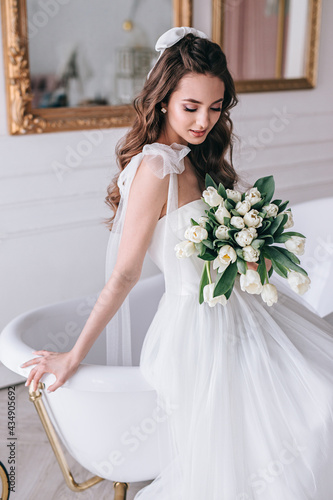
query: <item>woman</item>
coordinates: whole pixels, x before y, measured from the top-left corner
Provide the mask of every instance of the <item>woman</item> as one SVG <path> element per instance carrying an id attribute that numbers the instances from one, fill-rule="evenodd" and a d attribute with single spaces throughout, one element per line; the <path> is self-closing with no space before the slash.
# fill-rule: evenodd
<path id="1" fill-rule="evenodd" d="M 201 197 L 206 173 L 231 190 L 239 179 L 232 165 L 232 124 L 228 111 L 237 103 L 234 86 L 223 52 L 201 32 L 183 27 L 170 30 L 159 39 L 156 47 L 161 53 L 135 103 L 136 115 L 135 123 L 117 150 L 121 173 L 109 187 L 107 201 L 116 214 L 109 224 L 112 229 L 107 262 L 109 279 L 74 347 L 68 353 L 34 352 L 39 355 L 21 366 L 37 365 L 30 372 L 27 382 L 37 384 L 44 372 L 54 373 L 57 381 L 47 389 L 54 391 L 72 376 L 102 330 L 108 325 L 108 359 L 111 364 L 130 364 L 127 298 L 130 291 L 139 280 L 146 251 L 164 273 L 165 291 L 143 344 L 140 362 L 142 373 L 156 390 L 162 405 L 170 405 L 168 450 L 160 449 L 164 463 L 159 476 L 136 495 L 136 500 L 198 500 L 204 498 L 230 500 L 264 499 L 269 500 L 328 500 L 332 485 L 328 472 L 332 459 L 328 447 L 333 435 L 332 423 L 333 341 L 332 330 L 327 323 L 282 293 L 271 311 L 259 297 L 241 292 L 238 280 L 226 305 L 199 304 L 197 292 L 203 263 L 194 255 L 187 259 L 176 259 L 175 247 L 183 238 L 191 218 L 203 216 L 206 205 Z"/>

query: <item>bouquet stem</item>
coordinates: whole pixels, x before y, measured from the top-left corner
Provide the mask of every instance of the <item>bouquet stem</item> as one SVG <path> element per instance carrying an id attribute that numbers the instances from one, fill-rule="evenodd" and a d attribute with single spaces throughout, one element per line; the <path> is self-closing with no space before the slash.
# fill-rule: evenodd
<path id="1" fill-rule="evenodd" d="M 207 274 L 208 276 L 209 284 L 213 283 L 212 282 L 210 271 L 210 261 L 205 261 L 205 265 Z"/>

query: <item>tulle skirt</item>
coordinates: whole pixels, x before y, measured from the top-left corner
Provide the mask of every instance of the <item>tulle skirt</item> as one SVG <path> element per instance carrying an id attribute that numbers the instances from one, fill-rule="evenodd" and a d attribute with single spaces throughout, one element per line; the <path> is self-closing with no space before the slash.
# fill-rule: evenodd
<path id="1" fill-rule="evenodd" d="M 161 404 L 168 407 L 168 449 L 163 445 L 160 449 L 160 473 L 154 481 L 137 493 L 136 500 L 331 500 L 333 489 L 333 330 L 329 324 L 296 301 L 279 292 L 279 301 L 270 308 L 263 302 L 260 295 L 251 295 L 240 290 L 239 279 L 236 279 L 234 290 L 226 306 L 199 304 L 197 294 L 181 295 L 166 293 L 162 296 L 157 312 L 145 338 L 141 354 L 140 367 L 144 376 L 156 390 Z"/>

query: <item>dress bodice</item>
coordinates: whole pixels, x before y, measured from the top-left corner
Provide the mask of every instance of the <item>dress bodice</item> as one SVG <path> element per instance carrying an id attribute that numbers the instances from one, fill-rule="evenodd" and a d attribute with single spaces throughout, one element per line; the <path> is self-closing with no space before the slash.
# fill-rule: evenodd
<path id="1" fill-rule="evenodd" d="M 196 199 L 176 209 L 160 219 L 157 223 L 148 249 L 148 253 L 152 260 L 164 274 L 168 273 L 166 284 L 166 292 L 171 291 L 178 294 L 197 294 L 204 261 L 198 258 L 196 254 L 186 258 L 178 259 L 174 248 L 176 244 L 184 240 L 185 229 L 191 225 L 191 218 L 198 220 L 199 216 L 206 215 L 204 211 L 207 207 L 206 203 L 201 199 Z"/>

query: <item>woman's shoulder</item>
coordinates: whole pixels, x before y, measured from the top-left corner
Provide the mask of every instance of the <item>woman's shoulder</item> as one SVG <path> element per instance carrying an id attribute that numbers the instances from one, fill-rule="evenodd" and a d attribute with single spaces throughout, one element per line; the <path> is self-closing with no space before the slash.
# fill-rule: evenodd
<path id="1" fill-rule="evenodd" d="M 143 147 L 142 152 L 143 157 L 158 177 L 162 178 L 171 173 L 175 173 L 179 174 L 183 172 L 185 168 L 184 162 L 184 158 L 191 150 L 188 146 L 175 143 L 168 145 L 163 143 L 155 142 L 153 143 L 147 144 Z"/>

